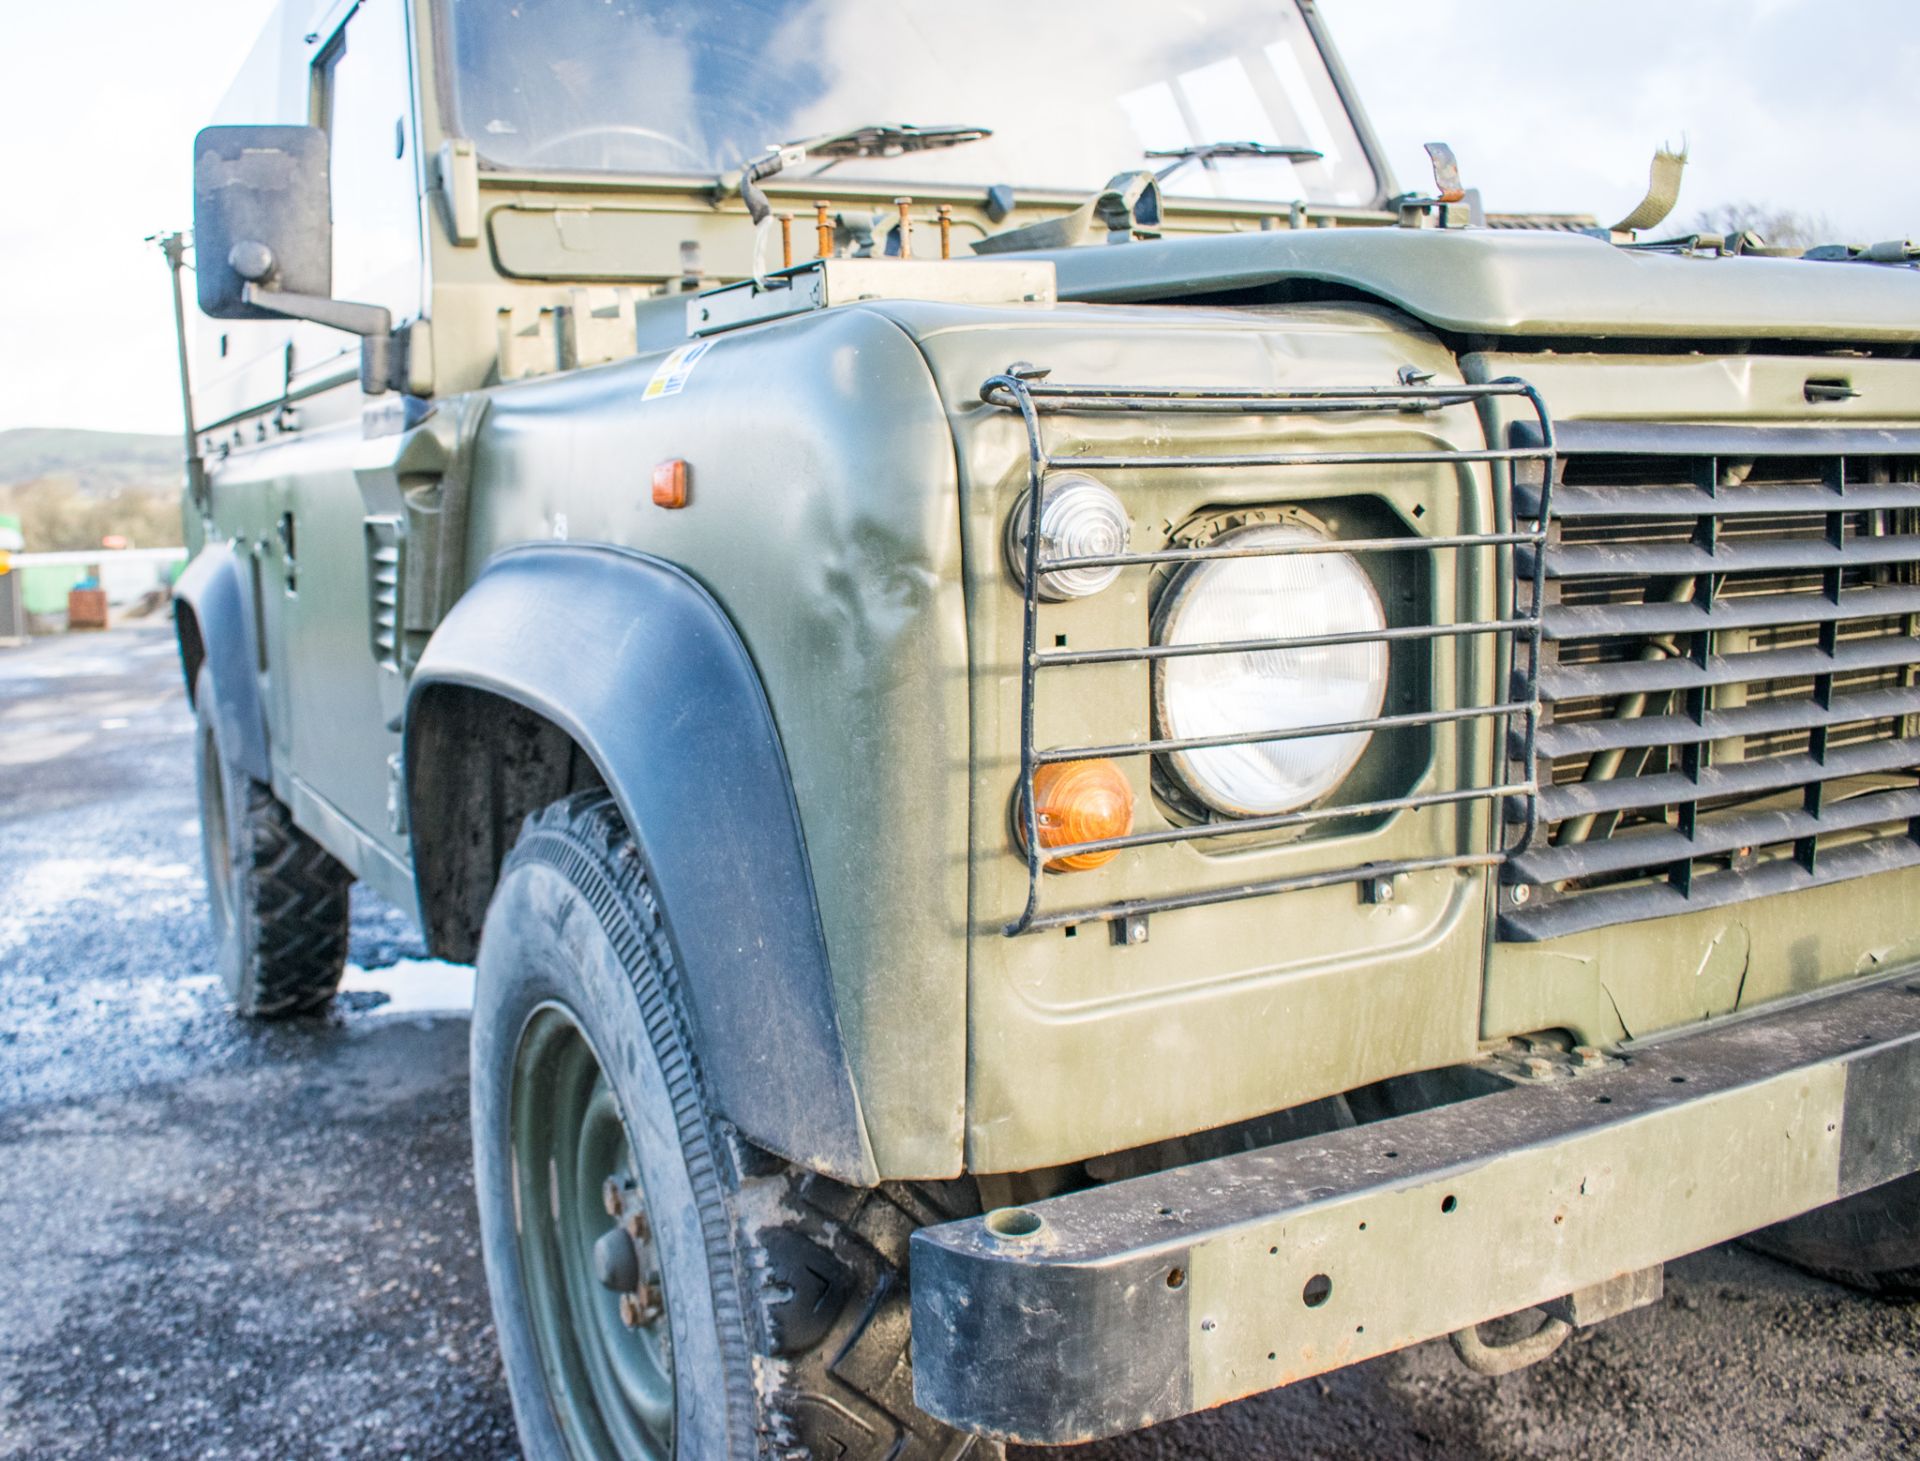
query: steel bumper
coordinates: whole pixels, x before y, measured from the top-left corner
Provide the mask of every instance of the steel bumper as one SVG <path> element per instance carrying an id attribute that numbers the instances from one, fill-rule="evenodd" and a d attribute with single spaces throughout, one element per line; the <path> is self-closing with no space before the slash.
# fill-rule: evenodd
<path id="1" fill-rule="evenodd" d="M 1920 1169 L 1920 980 L 1906 974 L 1630 1047 L 1618 1067 L 1108 1185 L 917 1232 L 912 1245 L 913 1364 L 918 1405 L 965 1430 L 1031 1443 L 1067 1443 L 1123 1432 L 1340 1367 L 1602 1284 Z"/>

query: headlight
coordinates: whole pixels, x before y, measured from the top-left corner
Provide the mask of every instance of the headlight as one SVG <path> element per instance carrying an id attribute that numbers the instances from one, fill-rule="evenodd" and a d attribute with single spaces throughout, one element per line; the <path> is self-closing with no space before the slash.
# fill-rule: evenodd
<path id="1" fill-rule="evenodd" d="M 1070 473 L 1050 480 L 1044 488 L 1040 515 L 1039 598 L 1054 602 L 1091 595 L 1109 586 L 1120 573 L 1120 566 L 1084 568 L 1050 573 L 1043 570 L 1046 562 L 1072 558 L 1117 555 L 1125 552 L 1130 531 L 1126 510 L 1115 493 L 1090 477 Z M 1008 520 L 1005 549 L 1016 581 L 1024 585 L 1026 574 L 1026 540 L 1031 505 L 1023 494 Z"/>
<path id="2" fill-rule="evenodd" d="M 1172 658 L 1155 662 L 1155 701 L 1163 736 L 1182 739 L 1366 720 L 1378 716 L 1384 700 L 1388 663 L 1386 644 L 1377 642 Z M 1371 581 L 1353 557 L 1344 553 L 1323 552 L 1196 562 L 1168 586 L 1156 615 L 1156 643 L 1180 645 L 1381 631 L 1385 614 Z M 1303 808 L 1327 794 L 1347 776 L 1371 739 L 1370 731 L 1176 752 L 1167 757 L 1180 778 L 1206 805 L 1228 814 L 1259 815 Z M 1243 547 L 1320 539 L 1302 526 L 1258 525 L 1222 534 L 1215 545 Z"/>

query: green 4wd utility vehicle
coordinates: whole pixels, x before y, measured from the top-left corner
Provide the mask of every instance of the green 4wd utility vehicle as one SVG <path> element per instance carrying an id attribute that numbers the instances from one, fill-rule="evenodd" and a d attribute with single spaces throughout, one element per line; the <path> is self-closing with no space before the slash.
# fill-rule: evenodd
<path id="1" fill-rule="evenodd" d="M 177 596 L 223 972 L 240 1011 L 267 1018 L 322 1006 L 341 976 L 353 879 L 415 912 L 435 955 L 478 963 L 471 1078 L 476 1185 L 499 1343 L 531 1456 L 949 1458 L 1118 1433 L 1443 1335 L 1484 1371 L 1537 1359 L 1574 1328 L 1655 1298 L 1664 1260 L 1751 1231 L 1799 1261 L 1902 1292 L 1920 1282 L 1920 776 L 1920 282 L 1905 246 L 1780 256 L 1745 239 L 1642 240 L 1661 199 L 1616 231 L 1483 214 L 1440 155 L 1435 197 L 1397 194 L 1310 0 L 930 5 L 811 0 L 288 0 L 196 149 L 187 570 Z M 1500 1345 L 1478 1326 L 1538 1307 L 1538 1333 Z"/>

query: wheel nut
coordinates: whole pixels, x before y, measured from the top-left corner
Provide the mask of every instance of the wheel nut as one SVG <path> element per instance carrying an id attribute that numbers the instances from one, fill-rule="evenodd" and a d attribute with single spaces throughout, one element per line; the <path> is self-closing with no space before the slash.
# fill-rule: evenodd
<path id="1" fill-rule="evenodd" d="M 622 1190 L 617 1178 L 609 1176 L 603 1184 L 603 1201 L 607 1215 L 618 1218 L 622 1207 Z"/>
<path id="2" fill-rule="evenodd" d="M 629 1293 L 620 1296 L 620 1316 L 624 1325 L 629 1328 L 636 1328 L 643 1324 L 641 1302 L 637 1295 Z"/>
<path id="3" fill-rule="evenodd" d="M 637 1255 L 630 1239 L 621 1228 L 613 1228 L 603 1234 L 593 1248 L 593 1261 L 596 1278 L 606 1289 L 629 1296 L 639 1288 L 641 1277 Z"/>
<path id="4" fill-rule="evenodd" d="M 650 1227 L 644 1211 L 636 1210 L 627 1216 L 625 1230 L 635 1243 L 644 1243 L 650 1239 Z"/>

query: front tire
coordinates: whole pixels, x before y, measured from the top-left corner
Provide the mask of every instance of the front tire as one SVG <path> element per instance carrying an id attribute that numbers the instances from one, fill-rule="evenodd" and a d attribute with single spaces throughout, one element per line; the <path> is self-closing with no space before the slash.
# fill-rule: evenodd
<path id="1" fill-rule="evenodd" d="M 196 772 L 204 866 L 221 978 L 239 1014 L 265 1020 L 307 1014 L 325 1007 L 339 987 L 348 948 L 350 872 L 294 823 L 289 809 L 265 786 L 236 767 L 221 745 L 211 680 L 203 668 L 196 684 Z"/>
<path id="2" fill-rule="evenodd" d="M 1748 1245 L 1824 1278 L 1871 1293 L 1898 1299 L 1920 1298 L 1920 1174 L 1913 1174 L 1817 1209 L 1748 1236 Z"/>
<path id="3" fill-rule="evenodd" d="M 485 921 L 476 974 L 471 1083 L 476 1188 L 494 1317 L 523 1448 L 532 1461 L 622 1457 L 716 1461 L 814 1457 L 862 1461 L 984 1461 L 999 1449 L 942 1427 L 912 1406 L 905 1260 L 912 1230 L 967 1209 L 957 1185 L 853 1189 L 801 1171 L 744 1143 L 708 1109 L 667 930 L 635 847 L 611 798 L 598 791 L 572 796 L 530 819 L 505 863 Z"/>

